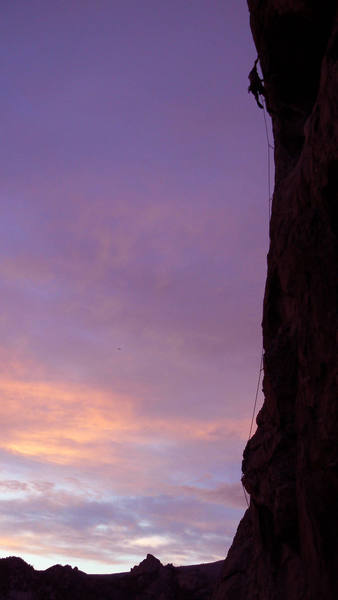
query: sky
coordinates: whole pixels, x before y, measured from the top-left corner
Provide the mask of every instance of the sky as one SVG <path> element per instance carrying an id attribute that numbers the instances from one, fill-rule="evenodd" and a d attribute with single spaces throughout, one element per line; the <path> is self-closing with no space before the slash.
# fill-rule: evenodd
<path id="1" fill-rule="evenodd" d="M 261 354 L 261 320 L 268 238 L 267 153 L 263 114 L 247 92 L 248 74 L 256 55 L 251 36 L 246 1 L 231 0 L 3 0 L 0 30 L 1 82 L 0 107 L 1 120 L 0 273 L 1 297 L 0 330 L 0 556 L 18 555 L 40 570 L 57 563 L 70 564 L 90 573 L 122 572 L 140 562 L 149 551 L 162 561 L 182 565 L 223 559 L 246 507 L 240 482 L 242 452 L 247 440 Z"/>

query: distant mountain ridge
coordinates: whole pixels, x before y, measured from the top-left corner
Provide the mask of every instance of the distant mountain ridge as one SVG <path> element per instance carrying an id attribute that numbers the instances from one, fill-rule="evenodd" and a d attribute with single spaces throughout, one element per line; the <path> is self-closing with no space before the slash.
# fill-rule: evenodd
<path id="1" fill-rule="evenodd" d="M 55 565 L 43 571 L 38 571 L 19 557 L 9 557 L 0 559 L 0 600 L 181 600 L 209 600 L 221 571 L 223 561 L 183 567 L 175 567 L 170 564 L 164 566 L 154 555 L 148 554 L 146 558 L 138 565 L 132 568 L 130 572 L 107 575 L 89 575 L 81 571 L 76 567 Z"/>

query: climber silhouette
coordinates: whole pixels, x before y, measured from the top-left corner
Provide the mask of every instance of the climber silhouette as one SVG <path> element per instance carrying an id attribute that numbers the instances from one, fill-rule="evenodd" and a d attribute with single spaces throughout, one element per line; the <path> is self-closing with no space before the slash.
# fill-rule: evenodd
<path id="1" fill-rule="evenodd" d="M 248 76 L 250 84 L 248 88 L 248 92 L 253 94 L 255 98 L 257 105 L 262 109 L 264 108 L 259 99 L 259 96 L 265 96 L 265 91 L 263 81 L 260 77 L 257 70 L 257 64 L 259 59 L 257 58 L 255 61 L 254 65 Z"/>

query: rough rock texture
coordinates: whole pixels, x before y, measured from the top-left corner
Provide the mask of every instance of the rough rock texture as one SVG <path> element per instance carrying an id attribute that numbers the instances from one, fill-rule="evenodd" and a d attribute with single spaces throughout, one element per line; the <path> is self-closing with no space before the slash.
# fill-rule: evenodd
<path id="1" fill-rule="evenodd" d="M 21 559 L 16 557 L 9 557 L 5 559 L 0 559 L 0 600 L 180 600 L 209 600 L 221 570 L 222 561 L 207 564 L 184 567 L 163 566 L 161 562 L 149 553 L 145 559 L 128 573 L 124 573 L 109 575 L 88 575 L 80 571 L 76 567 L 56 565 L 44 571 L 36 571 Z"/>
<path id="2" fill-rule="evenodd" d="M 257 418 L 258 429 L 244 451 L 243 468 L 243 483 L 251 498 L 250 505 L 240 525 L 224 566 L 221 582 L 214 596 L 214 600 L 336 600 L 338 596 L 338 452 L 338 408 L 335 382 L 337 353 L 335 344 L 337 295 L 338 112 L 338 22 L 336 1 L 294 0 L 248 0 L 251 26 L 264 78 L 267 106 L 273 121 L 276 175 L 270 229 L 270 245 L 263 315 L 264 371 L 264 405 Z"/>

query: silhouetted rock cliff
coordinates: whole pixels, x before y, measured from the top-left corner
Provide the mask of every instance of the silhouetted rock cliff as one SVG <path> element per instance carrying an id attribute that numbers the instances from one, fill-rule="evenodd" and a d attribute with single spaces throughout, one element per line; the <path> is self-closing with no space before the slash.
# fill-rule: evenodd
<path id="1" fill-rule="evenodd" d="M 170 564 L 165 566 L 149 553 L 145 559 L 128 573 L 123 573 L 108 575 L 88 575 L 68 565 L 64 566 L 56 565 L 44 571 L 36 571 L 21 559 L 16 557 L 10 557 L 0 560 L 0 600 L 180 600 L 208 600 L 213 590 L 221 569 L 222 561 L 206 564 L 183 567 L 174 567 Z"/>
<path id="2" fill-rule="evenodd" d="M 337 245 L 338 161 L 338 30 L 336 1 L 284 0 L 249 0 L 251 26 L 264 78 L 267 106 L 273 121 L 276 176 L 270 228 L 270 245 L 263 315 L 264 371 L 264 405 L 257 418 L 258 429 L 244 451 L 243 482 L 251 497 L 250 505 L 240 525 L 224 566 L 221 583 L 214 596 L 214 600 L 336 600 L 338 596 L 338 522 L 337 518 L 338 480 L 337 442 L 338 438 L 338 416 L 335 380 L 336 371 Z"/>

